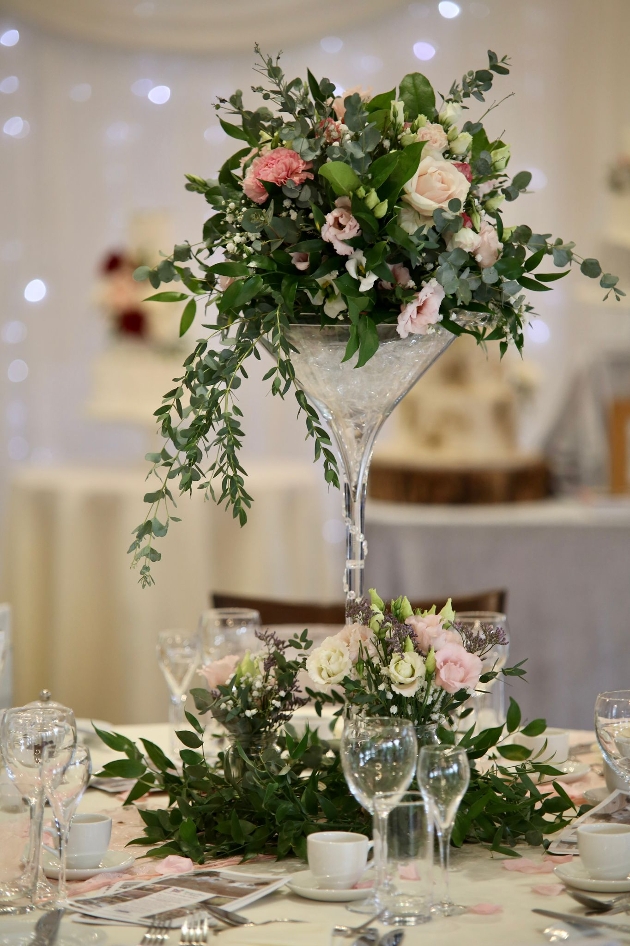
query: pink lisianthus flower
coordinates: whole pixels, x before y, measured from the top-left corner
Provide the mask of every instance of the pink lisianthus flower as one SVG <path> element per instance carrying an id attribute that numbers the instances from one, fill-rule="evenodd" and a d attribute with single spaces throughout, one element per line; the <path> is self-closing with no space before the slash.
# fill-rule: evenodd
<path id="1" fill-rule="evenodd" d="M 454 167 L 456 167 L 464 176 L 469 183 L 472 183 L 472 169 L 470 164 L 466 162 L 453 162 Z"/>
<path id="2" fill-rule="evenodd" d="M 447 643 L 436 652 L 436 672 L 435 683 L 451 695 L 462 689 L 474 690 L 482 672 L 482 661 L 477 655 L 469 653 L 460 644 Z"/>
<path id="3" fill-rule="evenodd" d="M 358 222 L 351 212 L 351 203 L 349 197 L 338 197 L 335 202 L 335 209 L 326 215 L 326 221 L 321 230 L 321 237 L 332 244 L 336 252 L 340 255 L 351 256 L 354 251 L 353 247 L 343 241 L 361 235 L 361 230 Z"/>
<path id="4" fill-rule="evenodd" d="M 455 632 L 444 628 L 442 617 L 438 614 L 428 614 L 423 617 L 412 615 L 404 622 L 412 628 L 416 645 L 425 656 L 432 647 L 436 652 L 446 645 L 452 643 L 461 645 L 461 637 Z"/>
<path id="5" fill-rule="evenodd" d="M 375 642 L 375 635 L 369 627 L 359 624 L 346 625 L 335 637 L 335 640 L 344 642 L 347 646 L 353 664 L 355 664 L 361 655 L 373 655 L 376 653 Z"/>
<path id="6" fill-rule="evenodd" d="M 439 311 L 440 305 L 445 296 L 444 289 L 435 278 L 431 278 L 408 304 L 401 306 L 401 311 L 398 317 L 397 331 L 401 338 L 405 338 L 410 334 L 426 334 L 429 326 L 440 321 L 442 317 Z"/>
<path id="7" fill-rule="evenodd" d="M 312 166 L 312 162 L 305 162 L 296 152 L 289 148 L 279 147 L 268 152 L 254 159 L 247 171 L 242 183 L 243 190 L 247 197 L 259 204 L 265 203 L 269 196 L 261 181 L 265 181 L 281 186 L 290 180 L 297 184 L 302 184 L 308 179 L 313 179 L 313 175 L 309 170 Z"/>
<path id="8" fill-rule="evenodd" d="M 309 254 L 306 252 L 291 252 L 290 254 L 292 262 L 296 269 L 300 271 L 306 271 L 309 267 Z"/>
<path id="9" fill-rule="evenodd" d="M 481 268 L 487 268 L 494 265 L 498 260 L 502 246 L 498 239 L 496 228 L 486 221 L 481 224 L 479 235 L 479 241 L 474 253 L 475 257 Z"/>
<path id="10" fill-rule="evenodd" d="M 234 655 L 227 655 L 222 658 L 200 668 L 199 672 L 205 679 L 209 689 L 213 690 L 220 686 L 225 685 L 234 673 L 241 657 Z"/>
<path id="11" fill-rule="evenodd" d="M 411 275 L 409 269 L 402 263 L 398 262 L 393 264 L 387 264 L 392 274 L 395 284 L 403 287 L 407 287 L 411 281 Z M 383 280 L 380 283 L 380 288 L 391 290 L 393 287 L 393 283 Z"/>

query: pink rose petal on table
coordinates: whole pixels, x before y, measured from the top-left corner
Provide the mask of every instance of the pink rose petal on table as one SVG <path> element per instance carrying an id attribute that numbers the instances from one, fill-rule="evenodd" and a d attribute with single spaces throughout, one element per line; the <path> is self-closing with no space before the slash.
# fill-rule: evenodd
<path id="1" fill-rule="evenodd" d="M 531 890 L 534 894 L 550 897 L 557 896 L 564 892 L 566 889 L 563 884 L 540 884 L 532 887 Z"/>
<path id="2" fill-rule="evenodd" d="M 480 903 L 467 908 L 467 912 L 476 915 L 491 915 L 498 914 L 503 912 L 503 907 L 499 905 L 490 903 Z"/>
<path id="3" fill-rule="evenodd" d="M 168 855 L 155 869 L 157 874 L 164 875 L 175 873 L 185 873 L 193 870 L 194 866 L 192 859 L 176 855 Z"/>
<path id="4" fill-rule="evenodd" d="M 111 872 L 111 873 L 96 875 L 82 882 L 71 885 L 73 895 L 81 893 L 81 894 L 109 886 L 123 879 L 129 879 L 128 872 Z"/>
<path id="5" fill-rule="evenodd" d="M 554 865 L 564 863 L 568 863 L 572 862 L 574 855 L 556 855 L 550 856 L 548 855 L 545 859 Z"/>
<path id="6" fill-rule="evenodd" d="M 364 889 L 368 889 L 373 887 L 373 881 L 360 881 L 355 884 L 352 889 L 358 889 L 356 890 Z"/>
<path id="7" fill-rule="evenodd" d="M 503 868 L 509 871 L 529 874 L 541 874 L 553 872 L 553 865 L 548 862 L 536 863 L 532 860 L 528 858 L 519 858 L 521 859 L 507 860 L 503 861 Z"/>
<path id="8" fill-rule="evenodd" d="M 416 862 L 408 865 L 401 865 L 399 868 L 399 878 L 403 880 L 414 881 L 419 881 L 421 878 L 418 872 Z"/>

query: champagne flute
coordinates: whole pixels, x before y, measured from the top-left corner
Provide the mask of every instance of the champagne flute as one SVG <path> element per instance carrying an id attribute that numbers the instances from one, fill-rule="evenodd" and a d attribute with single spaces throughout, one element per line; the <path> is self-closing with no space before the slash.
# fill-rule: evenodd
<path id="1" fill-rule="evenodd" d="M 9 775 L 28 804 L 30 815 L 29 859 L 21 879 L 14 887 L 10 901 L 10 906 L 19 905 L 32 909 L 38 896 L 44 808 L 44 780 L 63 770 L 69 762 L 76 743 L 76 725 L 72 711 L 64 707 L 18 707 L 6 711 L 2 720 L 0 735 L 3 756 Z"/>
<path id="2" fill-rule="evenodd" d="M 343 771 L 350 790 L 358 802 L 373 815 L 374 858 L 376 877 L 373 896 L 346 908 L 355 912 L 373 914 L 382 910 L 384 897 L 392 891 L 392 884 L 387 879 L 387 822 L 389 813 L 411 784 L 417 761 L 417 739 L 413 725 L 410 721 L 375 717 L 345 720 L 340 752 Z M 377 796 L 380 803 L 376 805 Z"/>
<path id="3" fill-rule="evenodd" d="M 89 784 L 92 772 L 91 756 L 88 748 L 77 744 L 66 767 L 60 770 L 49 767 L 44 770 L 44 781 L 47 796 L 53 811 L 59 842 L 59 863 L 58 886 L 56 907 L 65 907 L 67 899 L 66 871 L 67 867 L 67 847 L 71 824 L 80 801 Z"/>
<path id="4" fill-rule="evenodd" d="M 438 894 L 432 908 L 434 912 L 448 916 L 464 913 L 467 909 L 453 903 L 450 896 L 448 871 L 449 867 L 450 841 L 454 822 L 457 810 L 469 784 L 470 772 L 467 754 L 463 748 L 445 745 L 438 746 L 423 746 L 420 751 L 417 771 L 419 787 L 431 814 L 438 838 L 440 857 L 440 881 L 438 885 Z"/>
<path id="5" fill-rule="evenodd" d="M 600 693 L 596 699 L 595 708 L 595 729 L 598 742 L 605 760 L 612 769 L 615 774 L 627 782 L 630 780 L 630 690 L 619 690 Z"/>
<path id="6" fill-rule="evenodd" d="M 202 650 L 200 635 L 178 630 L 164 630 L 158 634 L 157 649 L 158 663 L 163 673 L 168 686 L 170 695 L 169 714 L 171 752 L 177 758 L 179 753 L 180 745 L 175 733 L 185 728 L 185 704 L 189 687 L 200 663 Z"/>

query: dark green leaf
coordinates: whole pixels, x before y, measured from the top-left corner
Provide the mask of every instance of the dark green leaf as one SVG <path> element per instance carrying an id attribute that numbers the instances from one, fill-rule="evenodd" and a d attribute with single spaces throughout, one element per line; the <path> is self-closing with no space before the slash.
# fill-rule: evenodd
<path id="1" fill-rule="evenodd" d="M 169 302 L 169 303 L 180 302 L 189 298 L 188 294 L 175 291 L 166 291 L 158 293 L 146 298 L 144 301 Z"/>
<path id="2" fill-rule="evenodd" d="M 534 719 L 521 730 L 522 734 L 528 737 L 534 737 L 542 734 L 545 730 L 547 725 L 545 719 Z"/>
<path id="3" fill-rule="evenodd" d="M 203 741 L 199 735 L 189 730 L 184 730 L 182 731 L 177 731 L 176 734 L 179 740 L 187 747 L 191 749 L 197 749 L 203 747 Z"/>
<path id="4" fill-rule="evenodd" d="M 580 271 L 586 276 L 590 278 L 599 278 L 602 271 L 598 260 L 592 258 L 588 258 L 583 260 L 580 267 Z"/>
<path id="5" fill-rule="evenodd" d="M 361 185 L 360 179 L 354 170 L 348 165 L 340 161 L 332 161 L 325 164 L 320 168 L 318 173 L 330 183 L 336 196 L 348 196 Z"/>
<path id="6" fill-rule="evenodd" d="M 220 118 L 219 119 L 221 127 L 227 135 L 233 138 L 243 140 L 255 144 L 251 140 L 250 136 L 243 128 L 230 123 Z"/>
<path id="7" fill-rule="evenodd" d="M 189 299 L 189 301 L 184 308 L 181 318 L 179 330 L 179 336 L 181 337 L 186 333 L 193 323 L 196 315 L 196 301 L 194 297 Z"/>
<path id="8" fill-rule="evenodd" d="M 412 73 L 405 76 L 400 83 L 399 91 L 400 99 L 404 102 L 406 118 L 411 121 L 422 114 L 431 119 L 435 110 L 435 93 L 431 84 L 425 76 L 419 73 Z"/>
<path id="9" fill-rule="evenodd" d="M 521 711 L 519 706 L 511 696 L 510 699 L 506 720 L 507 729 L 509 733 L 514 733 L 518 728 L 521 721 Z"/>

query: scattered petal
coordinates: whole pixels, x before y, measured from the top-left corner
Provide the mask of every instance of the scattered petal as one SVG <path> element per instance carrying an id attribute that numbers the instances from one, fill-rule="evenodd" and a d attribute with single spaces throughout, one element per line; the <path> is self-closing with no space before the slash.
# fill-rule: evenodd
<path id="1" fill-rule="evenodd" d="M 537 895 L 550 897 L 557 896 L 564 892 L 566 889 L 563 884 L 539 884 L 541 885 L 536 885 L 531 888 L 532 892 Z"/>
<path id="2" fill-rule="evenodd" d="M 544 861 L 541 863 L 536 863 L 529 858 L 521 858 L 519 859 L 512 859 L 503 861 L 503 868 L 509 871 L 518 872 L 529 874 L 541 874 L 553 872 L 553 864 L 549 861 Z"/>
<path id="3" fill-rule="evenodd" d="M 499 905 L 490 903 L 480 903 L 468 908 L 468 913 L 479 915 L 489 915 L 498 914 L 503 912 L 503 907 Z"/>
<path id="4" fill-rule="evenodd" d="M 156 874 L 165 875 L 175 873 L 185 873 L 193 870 L 194 866 L 193 861 L 189 858 L 176 855 L 168 855 L 156 868 Z"/>
<path id="5" fill-rule="evenodd" d="M 399 865 L 399 877 L 401 880 L 416 881 L 422 880 L 418 872 L 416 863 L 412 862 L 411 864 L 403 865 Z"/>

